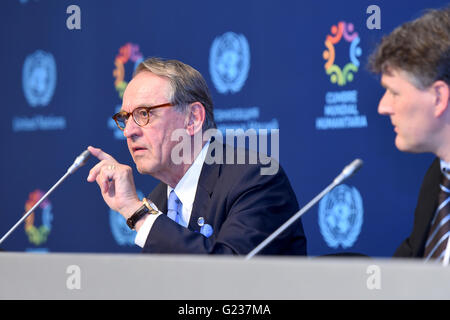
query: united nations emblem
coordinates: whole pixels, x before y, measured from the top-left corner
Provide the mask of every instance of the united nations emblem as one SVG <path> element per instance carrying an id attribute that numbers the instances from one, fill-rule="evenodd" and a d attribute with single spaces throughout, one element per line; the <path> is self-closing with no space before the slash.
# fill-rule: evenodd
<path id="1" fill-rule="evenodd" d="M 320 201 L 319 206 L 319 224 L 321 233 L 329 247 L 336 248 L 340 245 L 345 249 L 351 247 L 355 242 L 360 233 L 363 220 L 363 212 L 362 199 L 360 194 L 356 188 L 345 185 L 340 185 L 335 188 Z"/>
<path id="2" fill-rule="evenodd" d="M 235 93 L 241 90 L 247 78 L 250 65 L 250 56 L 249 45 L 244 35 L 239 35 L 232 32 L 228 32 L 220 36 L 215 38 L 212 44 L 210 51 L 209 66 L 211 77 L 216 88 L 220 93 L 224 94 L 228 92 Z"/>
<path id="3" fill-rule="evenodd" d="M 37 49 L 37 51 L 26 57 L 23 67 L 22 78 L 23 89 L 25 97 L 31 107 L 46 106 L 50 101 L 54 92 L 56 84 L 56 65 L 55 60 L 52 54 Z"/>

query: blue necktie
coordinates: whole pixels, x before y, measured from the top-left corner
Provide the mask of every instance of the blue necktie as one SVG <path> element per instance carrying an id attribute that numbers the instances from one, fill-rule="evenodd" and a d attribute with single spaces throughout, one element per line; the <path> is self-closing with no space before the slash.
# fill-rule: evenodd
<path id="1" fill-rule="evenodd" d="M 424 256 L 426 260 L 433 259 L 441 260 L 444 256 L 445 250 L 448 244 L 450 233 L 450 181 L 444 175 L 440 188 L 441 189 L 438 200 L 438 207 L 436 211 L 434 219 L 433 219 L 429 233 L 428 239 L 425 246 L 425 252 Z"/>
<path id="2" fill-rule="evenodd" d="M 179 224 L 183 226 L 183 223 L 181 217 L 181 210 L 182 204 L 175 192 L 176 191 L 172 190 L 169 195 L 167 216 L 174 221 Z"/>

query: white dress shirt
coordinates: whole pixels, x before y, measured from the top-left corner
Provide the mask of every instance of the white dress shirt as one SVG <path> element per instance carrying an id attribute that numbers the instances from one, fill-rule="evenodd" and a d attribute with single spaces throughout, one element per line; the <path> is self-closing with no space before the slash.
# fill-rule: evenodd
<path id="1" fill-rule="evenodd" d="M 450 164 L 444 161 L 445 160 L 440 160 L 440 164 L 441 172 L 448 178 L 446 179 L 450 179 Z"/>
<path id="2" fill-rule="evenodd" d="M 173 189 L 183 205 L 181 210 L 182 216 L 179 223 L 186 228 L 189 222 L 196 193 L 199 178 L 207 153 L 210 142 L 208 141 L 204 146 L 198 156 L 185 174 L 175 187 L 175 189 L 169 186 L 167 189 L 167 196 L 168 198 L 170 193 Z M 143 248 L 153 225 L 155 221 L 162 213 L 158 209 L 159 213 L 154 215 L 148 215 L 138 232 L 135 239 L 135 244 Z"/>

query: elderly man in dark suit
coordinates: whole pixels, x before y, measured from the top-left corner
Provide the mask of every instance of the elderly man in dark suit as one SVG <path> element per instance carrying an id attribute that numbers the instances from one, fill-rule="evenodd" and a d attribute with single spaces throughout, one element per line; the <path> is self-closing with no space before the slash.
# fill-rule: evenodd
<path id="1" fill-rule="evenodd" d="M 415 213 L 414 227 L 410 236 L 400 245 L 395 253 L 395 257 L 416 257 L 435 260 L 443 258 L 450 248 L 449 240 L 450 232 L 450 182 L 450 110 L 449 106 L 450 88 L 450 7 L 439 10 L 430 10 L 420 18 L 406 23 L 394 30 L 391 34 L 384 38 L 379 46 L 371 57 L 370 64 L 374 71 L 382 74 L 381 82 L 386 91 L 379 103 L 378 113 L 389 116 L 396 133 L 395 144 L 398 150 L 417 153 L 430 152 L 437 156 L 425 176 L 421 189 Z"/>
<path id="2" fill-rule="evenodd" d="M 140 64 L 125 91 L 121 111 L 113 116 L 119 128 L 123 130 L 130 151 L 139 173 L 152 175 L 161 182 L 148 197 L 141 201 L 136 194 L 131 167 L 119 163 L 110 155 L 97 148 L 89 147 L 90 152 L 101 161 L 89 171 L 88 181 L 98 183 L 104 200 L 112 209 L 121 213 L 131 228 L 137 230 L 136 242 L 146 253 L 247 254 L 298 210 L 298 203 L 286 175 L 281 167 L 269 174 L 262 174 L 262 163 L 237 164 L 234 160 L 238 149 L 221 144 L 220 141 L 203 137 L 204 133 L 215 128 L 212 102 L 206 83 L 198 71 L 179 61 L 150 58 Z M 300 219 L 283 233 L 260 253 L 265 254 L 306 255 L 306 240 Z M 252 154 L 248 150 L 244 152 L 247 161 Z"/>

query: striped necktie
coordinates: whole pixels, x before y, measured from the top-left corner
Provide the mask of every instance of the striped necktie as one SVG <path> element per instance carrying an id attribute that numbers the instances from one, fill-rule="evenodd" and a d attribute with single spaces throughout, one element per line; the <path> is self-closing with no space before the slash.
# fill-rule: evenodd
<path id="1" fill-rule="evenodd" d="M 183 226 L 184 226 L 181 215 L 181 210 L 182 204 L 175 192 L 176 191 L 172 190 L 169 195 L 168 202 L 168 207 L 167 216 L 174 221 L 179 224 Z"/>
<path id="2" fill-rule="evenodd" d="M 426 260 L 435 259 L 441 260 L 444 256 L 445 251 L 449 240 L 450 232 L 450 180 L 443 176 L 443 179 L 440 185 L 440 190 L 438 198 L 438 206 L 431 224 L 429 235 L 425 247 L 425 252 L 424 256 Z"/>

